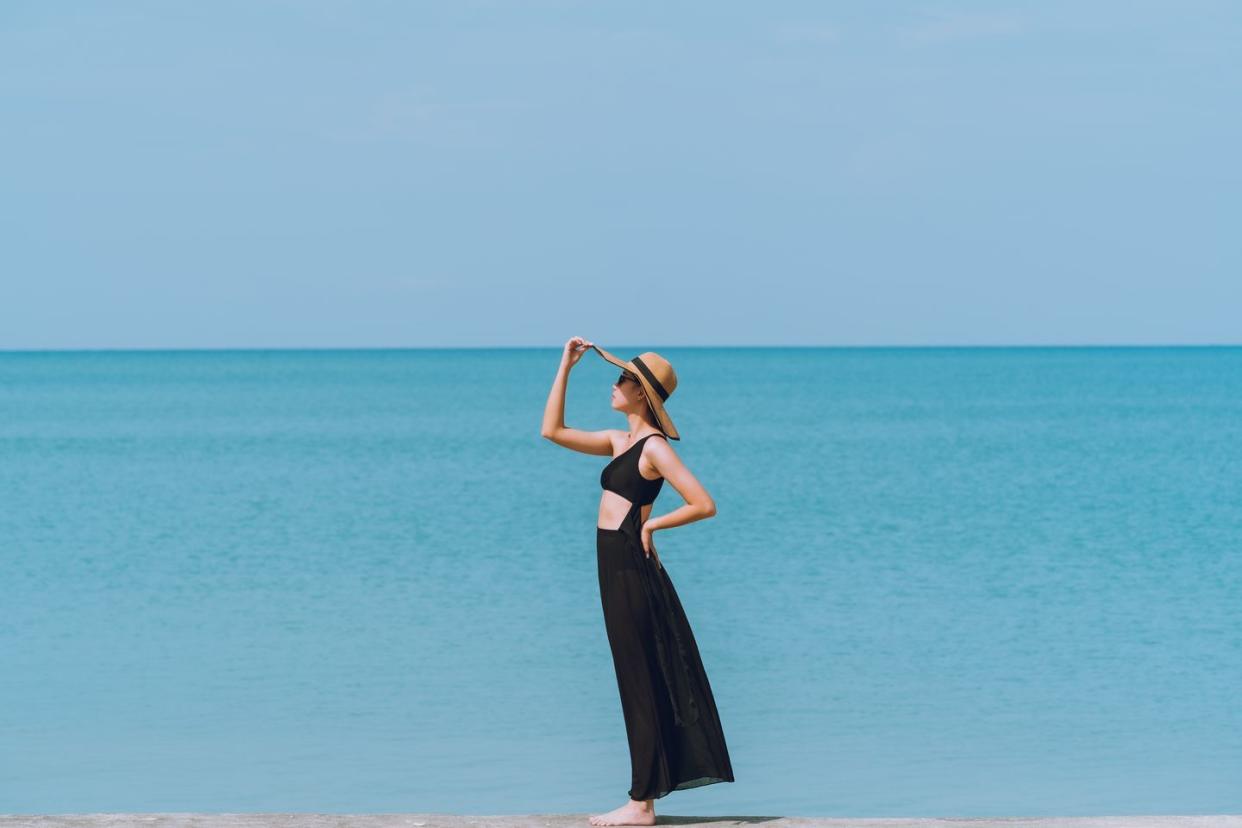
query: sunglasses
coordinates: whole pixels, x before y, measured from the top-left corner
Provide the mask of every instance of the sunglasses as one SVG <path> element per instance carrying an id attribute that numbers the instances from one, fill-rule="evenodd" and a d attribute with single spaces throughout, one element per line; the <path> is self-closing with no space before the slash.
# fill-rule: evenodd
<path id="1" fill-rule="evenodd" d="M 639 381 L 635 375 L 624 372 L 623 371 L 615 384 L 619 386 L 628 381 L 639 384 Z"/>

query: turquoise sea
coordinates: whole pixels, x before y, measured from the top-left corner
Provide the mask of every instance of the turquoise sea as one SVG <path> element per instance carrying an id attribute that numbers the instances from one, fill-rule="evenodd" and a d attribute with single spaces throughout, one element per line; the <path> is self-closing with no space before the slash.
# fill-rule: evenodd
<path id="1" fill-rule="evenodd" d="M 624 802 L 630 776 L 623 721 L 599 603 L 594 541 L 602 457 L 573 453 L 538 436 L 560 349 L 0 352 L 0 812 L 253 811 L 523 813 L 604 811 Z M 716 518 L 655 534 L 657 546 L 694 627 L 727 737 L 737 782 L 672 793 L 656 805 L 663 815 L 945 816 L 1242 813 L 1242 348 L 675 348 L 605 345 L 622 356 L 656 349 L 676 366 L 680 383 L 668 406 L 684 438 L 673 446 L 718 503 Z M 566 422 L 582 429 L 626 426 L 608 404 L 615 369 L 591 353 L 572 372 Z M 667 484 L 653 508 L 658 515 L 683 502 Z"/>

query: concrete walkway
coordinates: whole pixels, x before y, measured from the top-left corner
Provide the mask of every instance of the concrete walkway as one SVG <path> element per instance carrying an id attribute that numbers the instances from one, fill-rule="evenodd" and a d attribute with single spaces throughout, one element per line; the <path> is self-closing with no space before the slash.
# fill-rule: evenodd
<path id="1" fill-rule="evenodd" d="M 363 814 L 357 815 L 294 813 L 249 813 L 227 814 L 184 813 L 133 814 L 0 815 L 0 828 L 35 826 L 43 828 L 237 828 L 453 828 L 590 828 L 587 814 L 464 816 L 441 814 Z M 827 818 L 752 816 L 695 817 L 658 815 L 656 825 L 726 828 L 733 826 L 760 826 L 764 828 L 1242 828 L 1242 815 L 1192 816 L 1139 816 L 1010 818 Z"/>

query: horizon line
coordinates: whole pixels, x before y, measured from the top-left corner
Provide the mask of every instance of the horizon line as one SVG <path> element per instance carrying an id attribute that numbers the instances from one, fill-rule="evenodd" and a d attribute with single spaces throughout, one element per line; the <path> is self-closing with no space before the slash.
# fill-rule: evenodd
<path id="1" fill-rule="evenodd" d="M 951 344 L 827 344 L 801 345 L 789 344 L 697 345 L 678 345 L 672 344 L 636 346 L 610 345 L 610 349 L 641 347 L 651 350 L 658 348 L 689 350 L 727 349 L 738 350 L 991 350 L 1026 349 L 1032 350 L 1079 349 L 1105 349 L 1240 348 L 1242 343 L 1026 343 L 992 344 L 973 343 Z M 563 344 L 548 345 L 360 346 L 267 346 L 137 347 L 59 348 L 0 348 L 0 354 L 173 353 L 222 352 L 228 353 L 263 352 L 436 351 L 484 351 L 555 350 L 563 348 Z"/>

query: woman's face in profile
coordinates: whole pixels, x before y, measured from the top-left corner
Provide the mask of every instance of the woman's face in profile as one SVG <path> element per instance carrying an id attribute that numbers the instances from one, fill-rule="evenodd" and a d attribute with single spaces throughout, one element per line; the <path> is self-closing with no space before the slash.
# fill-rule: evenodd
<path id="1" fill-rule="evenodd" d="M 643 393 L 641 385 L 634 375 L 623 371 L 618 380 L 614 383 L 612 391 L 612 404 L 614 408 L 623 409 L 633 403 L 642 403 Z"/>

